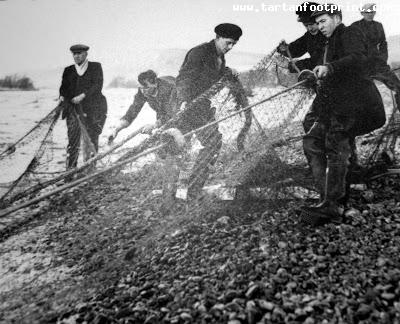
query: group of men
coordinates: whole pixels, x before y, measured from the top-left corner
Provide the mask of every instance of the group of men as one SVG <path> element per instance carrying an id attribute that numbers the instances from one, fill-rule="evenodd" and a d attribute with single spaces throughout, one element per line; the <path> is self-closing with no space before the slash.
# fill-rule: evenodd
<path id="1" fill-rule="evenodd" d="M 174 126 L 183 134 L 208 124 L 215 119 L 215 108 L 211 107 L 211 101 L 207 98 L 198 99 L 197 97 L 212 86 L 226 74 L 225 55 L 236 43 L 242 35 L 241 27 L 233 24 L 225 23 L 215 27 L 216 38 L 211 41 L 192 48 L 187 54 L 176 79 L 172 77 L 158 77 L 152 69 L 142 73 L 138 76 L 140 86 L 132 104 L 115 129 L 110 139 L 114 139 L 121 130 L 129 126 L 135 119 L 146 102 L 157 114 L 157 123 L 150 127 L 146 127 L 145 132 L 149 132 L 155 127 L 159 127 L 169 120 L 179 112 L 184 112 L 179 120 Z M 76 134 L 80 122 L 88 129 L 100 129 L 100 132 L 88 132 L 93 143 L 97 143 L 99 135 L 104 124 L 106 112 L 93 102 L 96 98 L 102 98 L 101 87 L 103 80 L 100 63 L 87 62 L 87 55 L 88 45 L 75 45 L 70 48 L 76 63 L 65 69 L 60 90 L 60 99 L 63 104 L 68 127 L 69 141 L 67 152 L 67 167 L 76 167 L 77 154 L 79 144 L 71 134 Z M 208 176 L 210 169 L 217 159 L 222 143 L 222 136 L 216 125 L 195 134 L 203 147 L 200 152 L 188 181 L 189 183 L 187 196 L 189 200 L 194 200 L 199 194 Z M 90 79 L 97 92 L 88 92 L 86 84 Z M 76 121 L 74 125 L 70 120 Z"/>
<path id="2" fill-rule="evenodd" d="M 320 196 L 320 203 L 314 206 L 304 206 L 301 213 L 302 221 L 315 225 L 342 222 L 342 207 L 348 195 L 349 184 L 347 177 L 350 163 L 356 163 L 355 137 L 369 132 L 382 126 L 385 121 L 385 114 L 381 97 L 372 79 L 376 78 L 396 92 L 396 99 L 399 104 L 400 82 L 387 64 L 387 45 L 382 25 L 374 21 L 375 4 L 367 4 L 362 9 L 363 19 L 346 28 L 342 22 L 342 12 L 334 5 L 325 5 L 322 10 L 311 11 L 312 3 L 306 2 L 297 10 L 298 19 L 308 30 L 303 36 L 288 45 L 284 41 L 277 47 L 280 53 L 291 58 L 291 71 L 298 72 L 305 69 L 312 70 L 318 79 L 315 99 L 303 122 L 305 134 L 302 144 Z M 199 96 L 219 80 L 226 73 L 225 54 L 236 44 L 243 32 L 239 26 L 225 23 L 215 27 L 216 38 L 193 48 L 187 53 L 176 80 L 172 77 L 158 77 L 152 69 L 138 75 L 140 86 L 132 104 L 109 138 L 114 139 L 122 129 L 127 127 L 135 120 L 146 101 L 157 114 L 157 124 L 145 128 L 146 133 L 164 124 L 178 113 L 183 112 L 175 126 L 183 135 L 215 120 L 215 111 L 209 99 Z M 68 148 L 68 167 L 76 167 L 78 145 L 72 136 L 78 127 L 77 120 L 85 125 L 97 151 L 98 138 L 104 124 L 107 109 L 105 99 L 101 92 L 103 79 L 100 63 L 87 62 L 87 45 L 75 45 L 70 48 L 76 64 L 65 68 L 59 98 L 65 104 L 64 115 L 67 119 L 69 143 Z M 216 124 L 196 134 L 203 147 L 199 154 L 189 179 L 188 199 L 195 199 L 199 194 L 208 176 L 211 167 L 216 161 L 222 145 L 221 135 Z M 310 57 L 304 60 L 295 60 L 307 53 Z"/>
<path id="3" fill-rule="evenodd" d="M 371 3 L 364 5 L 361 9 L 362 19 L 347 27 L 342 22 L 342 13 L 337 5 L 325 4 L 322 10 L 311 11 L 303 8 L 319 7 L 317 3 L 305 2 L 296 13 L 299 21 L 303 23 L 307 30 L 303 36 L 288 45 L 283 41 L 278 47 L 278 51 L 291 58 L 292 70 L 310 69 L 315 73 L 319 81 L 316 87 L 316 97 L 303 122 L 304 129 L 303 148 L 313 175 L 316 187 L 320 195 L 320 204 L 302 207 L 301 217 L 304 222 L 316 225 L 332 222 L 342 223 L 343 207 L 347 202 L 350 185 L 347 172 L 357 163 L 355 137 L 372 131 L 382 126 L 385 122 L 385 114 L 382 99 L 372 79 L 380 80 L 396 93 L 396 101 L 399 108 L 400 81 L 387 64 L 388 53 L 386 40 L 382 25 L 374 20 L 376 5 Z M 293 58 L 299 57 L 307 53 L 311 56 L 307 59 L 297 61 Z"/>

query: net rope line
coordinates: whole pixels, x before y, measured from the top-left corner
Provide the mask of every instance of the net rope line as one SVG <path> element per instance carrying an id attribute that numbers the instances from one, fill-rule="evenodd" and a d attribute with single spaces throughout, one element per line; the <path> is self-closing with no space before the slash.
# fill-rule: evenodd
<path id="1" fill-rule="evenodd" d="M 97 172 L 94 173 L 73 181 L 58 188 L 33 199 L 29 200 L 25 202 L 8 208 L 0 213 L 0 219 L 16 211 L 37 203 L 45 199 L 58 193 L 76 186 L 84 182 L 95 178 L 98 176 L 119 168 L 142 157 L 155 152 L 166 146 L 168 144 L 164 143 L 148 149 L 136 155 Z M 297 83 L 270 96 L 248 106 L 237 110 L 237 111 L 222 118 L 214 121 L 187 133 L 183 135 L 186 138 L 215 125 L 223 121 L 238 115 L 279 96 L 305 84 L 306 80 Z M 158 136 L 157 133 L 154 137 Z"/>

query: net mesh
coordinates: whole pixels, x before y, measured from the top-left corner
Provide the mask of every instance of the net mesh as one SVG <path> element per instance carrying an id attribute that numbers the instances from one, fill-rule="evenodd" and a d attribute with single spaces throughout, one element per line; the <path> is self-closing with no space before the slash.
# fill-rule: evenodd
<path id="1" fill-rule="evenodd" d="M 297 194 L 312 193 L 313 186 L 302 149 L 301 139 L 304 132 L 302 122 L 314 97 L 314 91 L 303 84 L 298 86 L 296 74 L 288 73 L 288 59 L 274 51 L 259 62 L 253 69 L 238 76 L 229 73 L 196 100 L 208 99 L 216 110 L 214 123 L 185 135 L 187 146 L 177 151 L 171 143 L 160 140 L 161 131 L 143 140 L 134 147 L 125 148 L 126 139 L 87 162 L 80 162 L 77 168 L 65 172 L 63 156 L 53 153 L 61 148 L 51 140 L 54 128 L 59 118 L 61 108 L 56 108 L 23 138 L 0 155 L 0 169 L 9 171 L 2 179 L 1 203 L 6 207 L 18 200 L 33 196 L 44 190 L 51 190 L 53 185 L 71 175 L 77 174 L 96 162 L 96 169 L 90 171 L 100 173 L 111 168 L 114 172 L 131 172 L 136 180 L 134 185 L 137 193 L 136 203 L 146 205 L 151 200 L 156 208 L 171 197 L 187 198 L 187 188 L 202 179 L 206 181 L 197 198 L 227 199 L 242 198 L 254 193 L 279 199 L 283 196 Z M 398 157 L 398 138 L 400 118 L 391 93 L 379 83 L 379 89 L 383 96 L 387 115 L 386 125 L 375 132 L 357 139 L 360 163 L 366 166 L 370 166 L 386 157 L 393 164 Z M 136 159 L 137 154 L 161 143 L 161 148 Z M 90 142 L 83 126 L 80 122 L 81 140 Z M 221 148 L 217 149 L 216 131 L 223 135 Z M 175 125 L 179 116 L 162 127 L 166 129 Z M 118 168 L 111 167 L 119 162 Z"/>

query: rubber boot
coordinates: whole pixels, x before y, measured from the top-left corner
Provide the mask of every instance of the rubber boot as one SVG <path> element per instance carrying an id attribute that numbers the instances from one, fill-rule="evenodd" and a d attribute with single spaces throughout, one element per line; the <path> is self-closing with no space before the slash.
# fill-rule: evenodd
<path id="1" fill-rule="evenodd" d="M 308 207 L 304 207 L 302 211 L 301 220 L 305 223 L 312 225 L 317 226 L 332 222 L 333 223 L 339 224 L 343 221 L 342 217 L 343 209 L 339 202 L 340 199 L 346 195 L 346 184 L 347 166 L 343 163 L 328 163 L 325 190 L 325 199 L 319 205 Z"/>
<path id="2" fill-rule="evenodd" d="M 206 166 L 201 169 L 197 169 L 197 172 L 193 172 L 189 178 L 189 184 L 187 194 L 187 200 L 192 202 L 200 198 L 202 191 L 204 185 L 208 177 L 209 173 L 209 168 L 210 167 Z"/>
<path id="3" fill-rule="evenodd" d="M 325 197 L 325 191 L 326 173 L 327 173 L 325 160 L 323 158 L 311 157 L 313 158 L 309 158 L 309 165 L 310 165 L 314 180 L 314 182 L 316 189 L 319 194 L 319 202 L 323 201 Z"/>
<path id="4" fill-rule="evenodd" d="M 222 144 L 221 140 L 222 136 L 219 132 L 209 138 L 207 142 L 204 140 L 200 142 L 204 145 L 204 148 L 200 150 L 195 163 L 188 182 L 189 183 L 187 195 L 187 201 L 194 201 L 198 199 L 202 192 L 203 187 L 208 178 L 211 169 L 216 163 Z"/>
<path id="5" fill-rule="evenodd" d="M 180 164 L 178 158 L 175 156 L 168 155 L 165 159 L 165 166 L 164 164 L 165 172 L 164 177 L 162 185 L 162 202 L 160 210 L 163 214 L 169 213 L 173 208 L 176 202 L 176 195 L 178 187 L 179 178 L 180 170 Z"/>

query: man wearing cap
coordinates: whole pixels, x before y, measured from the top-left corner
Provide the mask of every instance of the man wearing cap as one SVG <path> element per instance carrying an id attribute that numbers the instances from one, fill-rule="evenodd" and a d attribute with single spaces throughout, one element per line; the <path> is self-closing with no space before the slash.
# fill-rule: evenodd
<path id="1" fill-rule="evenodd" d="M 216 38 L 208 42 L 197 46 L 189 50 L 180 69 L 177 79 L 177 101 L 181 111 L 186 110 L 179 123 L 179 128 L 183 134 L 212 122 L 215 118 L 215 108 L 212 108 L 210 100 L 206 98 L 196 101 L 196 104 L 191 104 L 192 101 L 208 89 L 222 77 L 226 71 L 225 62 L 225 54 L 232 49 L 242 35 L 242 31 L 240 27 L 234 24 L 224 23 L 215 27 Z M 222 145 L 222 136 L 218 129 L 218 125 L 215 125 L 195 134 L 203 146 L 200 152 L 193 168 L 192 173 L 189 178 L 188 195 L 189 200 L 197 197 L 208 177 L 210 166 L 214 165 L 216 161 Z"/>
<path id="2" fill-rule="evenodd" d="M 102 95 L 103 77 L 103 71 L 100 63 L 96 62 L 89 62 L 87 58 L 89 47 L 85 45 L 79 44 L 70 47 L 75 64 L 65 68 L 63 73 L 61 86 L 59 91 L 60 95 L 59 100 L 63 108 L 62 118 L 66 120 L 68 131 L 67 164 L 67 169 L 76 167 L 79 152 L 81 133 L 81 129 L 79 125 L 79 121 L 83 124 L 93 145 L 94 150 L 97 152 L 98 148 L 98 139 L 106 120 L 107 106 L 106 98 Z M 88 154 L 84 154 L 84 160 L 89 158 Z"/>
<path id="3" fill-rule="evenodd" d="M 312 16 L 313 10 L 318 4 L 314 2 L 305 2 L 300 5 L 296 11 L 298 18 L 297 20 L 302 23 L 307 30 L 303 36 L 288 44 L 283 40 L 278 47 L 278 52 L 288 57 L 289 56 L 288 51 L 293 58 L 300 57 L 307 53 L 310 55 L 310 58 L 296 61 L 296 66 L 301 70 L 308 69 L 312 70 L 321 60 L 324 46 L 326 39 L 320 32 L 314 18 Z"/>
<path id="4" fill-rule="evenodd" d="M 321 80 L 321 85 L 313 103 L 317 116 L 317 120 L 305 136 L 303 140 L 304 149 L 310 158 L 310 164 L 316 184 L 321 194 L 321 203 L 316 206 L 302 207 L 302 220 L 313 225 L 319 225 L 331 222 L 338 223 L 342 222 L 342 212 L 340 200 L 346 195 L 346 178 L 351 151 L 350 140 L 356 136 L 365 134 L 382 126 L 385 121 L 385 114 L 381 97 L 373 81 L 367 77 L 365 66 L 367 59 L 367 46 L 363 35 L 360 30 L 353 26 L 345 27 L 342 23 L 342 14 L 337 6 L 330 4 L 323 9 L 313 13 L 320 30 L 328 40 L 324 50 L 323 64 L 316 66 L 314 71 Z"/>
<path id="5" fill-rule="evenodd" d="M 369 73 L 371 77 L 385 84 L 388 88 L 396 93 L 395 96 L 398 108 L 400 109 L 400 81 L 399 79 L 387 63 L 388 57 L 388 48 L 385 34 L 383 26 L 381 23 L 374 20 L 376 12 L 376 4 L 372 3 L 368 3 L 363 5 L 360 11 L 364 19 L 354 22 L 352 25 L 360 29 L 366 36 L 368 45 L 368 61 Z"/>
<path id="6" fill-rule="evenodd" d="M 312 70 L 317 64 L 320 64 L 322 59 L 324 46 L 326 41 L 325 37 L 319 30 L 314 17 L 311 17 L 313 10 L 319 5 L 314 2 L 305 2 L 297 7 L 296 13 L 298 17 L 297 20 L 303 24 L 307 31 L 304 35 L 291 43 L 287 45 L 285 41 L 282 41 L 278 48 L 278 52 L 285 56 L 289 56 L 289 53 L 294 58 L 300 57 L 307 53 L 311 56 L 309 58 L 301 60 L 295 62 L 300 71 L 306 69 Z M 303 126 L 306 133 L 309 130 L 315 121 L 315 113 L 311 108 L 304 117 Z M 289 68 L 291 72 L 296 72 L 291 64 Z"/>
<path id="7" fill-rule="evenodd" d="M 173 117 L 176 107 L 176 93 L 175 78 L 171 76 L 157 77 L 156 73 L 152 70 L 148 70 L 137 75 L 140 86 L 136 94 L 132 103 L 126 113 L 121 119 L 120 123 L 116 128 L 108 140 L 113 140 L 121 130 L 127 127 L 135 120 L 145 103 L 147 102 L 152 109 L 156 112 L 156 125 L 152 126 L 150 125 L 144 128 L 143 132 L 148 132 L 154 127 L 159 127 Z"/>

